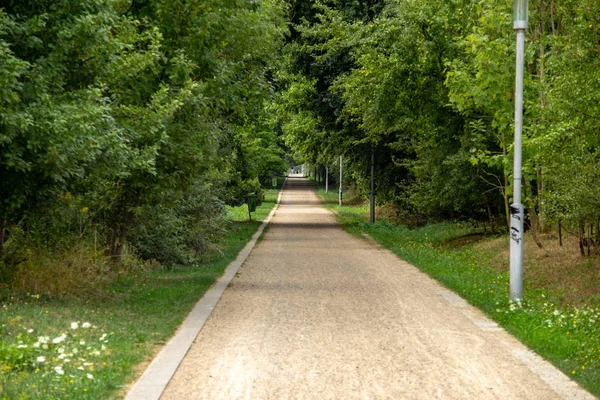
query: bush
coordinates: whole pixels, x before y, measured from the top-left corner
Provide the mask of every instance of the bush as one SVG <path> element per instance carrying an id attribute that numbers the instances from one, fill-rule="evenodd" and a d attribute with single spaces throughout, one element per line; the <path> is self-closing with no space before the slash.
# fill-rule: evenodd
<path id="1" fill-rule="evenodd" d="M 188 264 L 194 261 L 196 255 L 201 254 L 214 247 L 216 242 L 225 232 L 227 225 L 227 217 L 223 202 L 216 197 L 208 184 L 197 184 L 182 199 L 177 201 L 170 207 L 162 203 L 160 205 L 145 207 L 138 217 L 138 222 L 130 238 L 130 243 L 134 246 L 141 257 L 146 260 L 156 260 L 166 265 L 179 264 Z"/>
<path id="2" fill-rule="evenodd" d="M 257 197 L 257 205 L 260 205 L 264 196 L 264 191 L 258 179 L 241 181 L 241 180 L 230 182 L 229 186 L 226 190 L 226 204 L 231 206 L 238 207 L 247 202 L 248 195 L 251 193 L 255 193 Z"/>

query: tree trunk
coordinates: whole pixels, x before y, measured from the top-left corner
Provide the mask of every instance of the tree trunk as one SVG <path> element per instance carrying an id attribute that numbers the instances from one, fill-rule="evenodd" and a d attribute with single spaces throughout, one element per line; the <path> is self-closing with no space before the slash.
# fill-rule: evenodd
<path id="1" fill-rule="evenodd" d="M 587 243 L 588 251 L 588 256 L 591 256 L 592 247 L 594 243 L 593 242 L 593 221 L 590 225 L 588 233 L 588 239 Z"/>
<path id="2" fill-rule="evenodd" d="M 558 228 L 559 242 L 559 246 L 561 246 L 561 248 L 563 244 L 562 239 L 562 223 L 560 219 L 558 222 Z"/>
<path id="3" fill-rule="evenodd" d="M 7 220 L 6 219 L 2 219 L 1 221 L 0 219 L 0 260 L 2 259 L 3 251 L 3 246 L 5 241 L 6 235 Z"/>
<path id="4" fill-rule="evenodd" d="M 122 253 L 127 237 L 133 226 L 134 222 L 134 216 L 130 212 L 129 215 L 124 217 L 122 222 L 113 222 L 110 226 L 110 232 L 108 242 L 108 248 L 105 253 L 106 256 L 110 258 L 110 264 L 117 265 L 121 263 Z"/>
<path id="5" fill-rule="evenodd" d="M 596 223 L 596 233 L 595 242 L 596 244 L 600 244 L 600 219 L 598 219 Z M 596 250 L 596 254 L 598 254 L 598 250 Z"/>
<path id="6" fill-rule="evenodd" d="M 128 231 L 122 224 L 116 224 L 111 227 L 111 232 L 109 238 L 109 247 L 106 252 L 105 255 L 110 258 L 110 263 L 116 265 L 121 264 L 122 251 L 124 246 Z"/>
<path id="7" fill-rule="evenodd" d="M 511 233 L 510 232 L 510 208 L 509 201 L 507 193 L 508 185 L 508 178 L 505 174 L 504 179 L 504 190 L 502 194 L 504 199 L 505 211 L 507 226 L 507 232 Z"/>
<path id="8" fill-rule="evenodd" d="M 585 224 L 583 220 L 580 221 L 579 232 L 579 241 L 580 253 L 583 258 L 585 255 L 584 243 L 585 229 Z"/>
<path id="9" fill-rule="evenodd" d="M 537 234 L 539 231 L 539 223 L 536 212 L 534 207 L 528 207 L 528 213 L 530 218 L 531 224 L 531 230 L 533 238 L 538 248 L 542 249 L 543 247 L 542 243 L 539 240 Z"/>
<path id="10" fill-rule="evenodd" d="M 537 33 L 539 45 L 539 57 L 537 63 L 537 73 L 539 77 L 540 86 L 539 95 L 540 108 L 542 109 L 542 114 L 541 116 L 542 122 L 545 118 L 544 111 L 547 105 L 546 88 L 545 57 L 545 48 L 543 39 L 546 29 L 545 30 L 544 18 L 541 17 L 537 25 Z M 543 182 L 542 169 L 541 165 L 536 167 L 537 183 L 537 202 L 539 213 L 539 222 L 540 232 L 544 232 L 544 224 L 545 214 L 543 206 Z M 547 8 L 545 0 L 538 0 L 537 8 L 543 13 L 546 13 Z"/>
<path id="11" fill-rule="evenodd" d="M 492 234 L 495 234 L 495 226 L 494 219 L 491 207 L 489 203 L 487 201 L 486 204 L 488 215 L 489 220 Z M 485 225 L 484 226 L 485 228 Z"/>
<path id="12" fill-rule="evenodd" d="M 537 190 L 538 188 L 537 198 L 539 214 L 539 219 L 540 231 L 543 232 L 545 231 L 545 213 L 543 200 L 544 198 L 544 189 L 543 172 L 542 167 L 537 167 Z"/>
<path id="13" fill-rule="evenodd" d="M 531 230 L 533 238 L 537 246 L 542 250 L 543 246 L 539 240 L 537 236 L 539 229 L 539 223 L 536 211 L 535 206 L 531 206 L 532 201 L 526 201 L 527 205 L 527 212 L 528 212 L 531 224 Z M 530 180 L 524 179 L 525 186 L 529 191 L 530 194 L 532 194 L 532 190 Z"/>
<path id="14" fill-rule="evenodd" d="M 553 0 L 551 2 L 550 9 L 550 13 L 552 24 L 551 22 L 552 28 L 552 33 L 553 35 L 557 35 L 557 31 L 555 21 L 554 11 L 555 7 L 555 1 Z"/>

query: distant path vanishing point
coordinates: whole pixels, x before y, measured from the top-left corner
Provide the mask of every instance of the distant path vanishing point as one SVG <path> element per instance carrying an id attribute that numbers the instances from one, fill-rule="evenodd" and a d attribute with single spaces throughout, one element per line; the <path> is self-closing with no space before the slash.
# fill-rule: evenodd
<path id="1" fill-rule="evenodd" d="M 220 399 L 481 399 L 594 399 L 566 376 L 534 354 L 465 301 L 387 250 L 344 232 L 336 222 L 333 214 L 321 206 L 307 179 L 292 176 L 288 179 L 280 205 L 262 242 L 257 245 L 227 289 L 162 395 L 163 400 Z"/>

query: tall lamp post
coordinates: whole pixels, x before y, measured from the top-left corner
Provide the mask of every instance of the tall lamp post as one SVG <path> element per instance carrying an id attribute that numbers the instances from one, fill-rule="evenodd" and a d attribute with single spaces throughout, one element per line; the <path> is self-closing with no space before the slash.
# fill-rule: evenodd
<path id="1" fill-rule="evenodd" d="M 339 178 L 339 206 L 342 206 L 343 192 L 343 159 L 342 155 L 340 155 L 339 164 L 340 169 Z"/>
<path id="2" fill-rule="evenodd" d="M 514 0 L 514 27 L 517 36 L 516 59 L 515 113 L 514 156 L 514 168 L 513 203 L 510 208 L 511 217 L 510 236 L 510 299 L 514 301 L 523 299 L 523 264 L 524 208 L 521 202 L 522 164 L 522 138 L 523 116 L 523 87 L 525 30 L 528 24 L 528 0 Z"/>

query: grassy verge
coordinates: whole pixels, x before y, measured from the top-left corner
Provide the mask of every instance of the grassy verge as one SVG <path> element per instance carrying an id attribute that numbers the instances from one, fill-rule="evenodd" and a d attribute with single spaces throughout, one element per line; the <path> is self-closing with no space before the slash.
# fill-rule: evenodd
<path id="1" fill-rule="evenodd" d="M 571 304 L 565 302 L 565 292 L 571 288 L 569 280 L 564 278 L 559 289 L 556 282 L 550 284 L 539 275 L 546 273 L 538 258 L 529 257 L 530 277 L 526 276 L 524 289 L 526 300 L 522 303 L 512 303 L 508 301 L 509 279 L 507 254 L 502 254 L 502 249 L 508 249 L 508 239 L 496 236 L 488 237 L 479 237 L 475 240 L 464 240 L 475 236 L 471 225 L 463 223 L 443 223 L 412 229 L 380 220 L 373 224 L 368 224 L 368 205 L 338 207 L 337 202 L 337 193 L 327 193 L 321 188 L 317 192 L 322 198 L 325 205 L 337 213 L 338 219 L 347 231 L 356 235 L 365 233 L 403 259 L 408 261 L 452 290 L 483 311 L 536 352 L 548 360 L 596 396 L 600 396 L 600 302 L 598 298 L 599 280 L 594 281 L 596 296 L 588 296 L 589 291 L 582 291 L 578 299 L 573 292 L 567 297 Z"/>
<path id="2" fill-rule="evenodd" d="M 48 301 L 33 293 L 27 300 L 15 299 L 0 305 L 0 399 L 101 399 L 120 398 L 124 393 L 122 388 L 141 374 L 144 364 L 171 336 L 195 304 L 246 244 L 276 203 L 278 190 L 267 190 L 264 201 L 253 214 L 253 222 L 248 221 L 247 206 L 229 209 L 233 224 L 217 250 L 207 255 L 201 265 L 163 270 L 149 270 L 131 274 L 123 274 L 107 286 L 105 293 L 98 297 L 66 302 Z"/>

